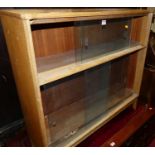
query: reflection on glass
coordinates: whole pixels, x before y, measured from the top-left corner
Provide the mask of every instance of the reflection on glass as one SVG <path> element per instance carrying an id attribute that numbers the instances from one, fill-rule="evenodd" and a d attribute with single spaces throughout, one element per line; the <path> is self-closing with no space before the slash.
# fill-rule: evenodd
<path id="1" fill-rule="evenodd" d="M 93 68 L 77 74 L 68 77 L 54 82 L 41 87 L 42 96 L 44 111 L 46 118 L 47 123 L 50 129 L 49 132 L 51 136 L 51 143 L 63 141 L 63 140 L 67 139 L 75 134 L 82 128 L 101 115 L 106 114 L 107 110 L 113 107 L 132 94 L 132 90 L 128 88 L 128 83 L 129 77 L 128 73 L 129 65 L 128 67 L 129 60 L 129 56 L 127 56 Z"/>
<path id="2" fill-rule="evenodd" d="M 109 20 L 103 20 L 87 21 L 83 21 L 79 22 L 80 27 L 80 31 L 82 42 L 82 51 L 83 52 L 79 53 L 79 57 L 81 57 L 81 61 L 82 60 L 103 54 L 120 49 L 124 48 L 129 47 L 132 43 L 130 39 L 131 25 L 131 19 L 111 19 Z"/>

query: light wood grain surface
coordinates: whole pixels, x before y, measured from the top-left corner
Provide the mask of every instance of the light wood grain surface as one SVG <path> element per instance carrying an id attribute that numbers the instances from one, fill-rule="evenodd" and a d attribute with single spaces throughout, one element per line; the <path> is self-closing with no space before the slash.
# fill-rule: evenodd
<path id="1" fill-rule="evenodd" d="M 20 99 L 28 132 L 33 143 L 38 146 L 46 146 L 47 144 L 47 139 L 45 127 L 45 124 L 41 99 L 37 75 L 35 60 L 32 41 L 29 21 L 25 20 L 21 20 L 17 18 L 7 16 L 3 16 L 2 18 L 2 22 L 5 35 L 10 58 L 17 87 L 18 92 Z"/>
<path id="2" fill-rule="evenodd" d="M 130 105 L 134 103 L 138 95 L 140 88 L 147 47 L 147 45 L 152 16 L 153 15 L 146 10 L 126 9 L 64 9 L 36 9 L 38 10 L 30 9 L 17 9 L 13 10 L 1 10 L 0 13 L 4 30 L 12 66 L 21 102 L 25 120 L 29 134 L 33 144 L 36 146 L 48 146 L 51 141 L 49 136 L 56 133 L 50 133 L 46 118 L 43 109 L 43 105 L 41 95 L 40 86 L 47 84 L 47 83 L 55 81 L 82 71 L 92 68 L 118 58 L 134 53 L 134 67 L 135 72 L 132 80 L 133 84 L 131 88 L 134 92 L 119 104 L 118 104 L 101 116 L 100 118 L 96 119 L 82 129 L 76 134 L 64 142 L 59 144 L 52 144 L 55 146 L 74 146 L 78 144 L 114 117 L 119 113 Z M 39 26 L 43 24 L 61 22 L 99 19 L 120 18 L 124 17 L 133 17 L 132 22 L 132 26 L 131 39 L 139 42 L 139 44 L 112 52 L 108 54 L 92 58 L 76 63 L 76 62 L 68 65 L 53 69 L 44 67 L 46 61 L 40 61 L 39 64 L 44 69 L 40 71 L 38 68 L 36 58 L 44 56 L 48 56 L 48 52 L 54 49 L 59 50 L 59 47 L 53 47 L 53 49 L 49 46 L 47 50 L 46 48 L 48 40 L 43 43 L 41 49 L 45 49 L 47 51 L 39 51 L 39 46 L 34 47 L 34 44 L 38 44 L 40 38 L 36 31 L 32 31 L 34 24 L 41 24 Z M 65 48 L 72 50 L 74 45 L 72 35 L 72 27 L 68 28 L 70 32 L 65 33 L 62 43 L 66 39 L 65 34 L 68 34 L 72 46 L 69 45 Z M 50 37 L 47 30 L 43 38 Z M 38 41 L 34 42 L 33 38 L 38 38 Z M 63 31 L 59 30 L 60 38 Z M 57 115 L 51 115 L 51 117 L 57 117 Z M 35 52 L 36 47 L 39 52 Z M 80 124 L 75 124 L 77 126 L 84 122 L 80 122 Z M 71 125 L 72 128 L 74 129 L 74 124 Z M 60 116 L 57 118 L 63 120 Z M 54 44 L 58 43 L 54 40 Z M 59 116 L 64 112 L 60 112 Z M 56 29 L 54 32 L 59 32 Z M 54 30 L 49 31 L 53 33 Z M 59 128 L 62 128 L 61 124 Z M 81 109 L 80 105 L 79 109 Z"/>
<path id="3" fill-rule="evenodd" d="M 145 48 L 141 45 L 136 45 L 136 46 L 129 48 L 124 49 L 117 52 L 113 52 L 112 54 L 109 54 L 97 57 L 98 58 L 93 58 L 85 61 L 81 63 L 75 63 L 61 67 L 60 67 L 56 69 L 49 70 L 42 72 L 38 73 L 38 76 L 40 85 L 43 85 L 48 83 L 71 75 L 85 70 L 107 62 L 123 56 L 134 52 L 143 48 Z"/>
<path id="4" fill-rule="evenodd" d="M 73 18 L 86 17 L 84 18 L 96 16 L 101 16 L 105 18 L 109 17 L 109 18 L 134 16 L 138 16 L 147 14 L 148 12 L 147 10 L 133 9 L 15 9 L 9 9 L 5 10 L 1 10 L 1 14 L 3 14 L 20 18 L 25 19 L 33 20 L 38 19 L 45 19 L 54 18 L 52 19 L 61 18 Z"/>

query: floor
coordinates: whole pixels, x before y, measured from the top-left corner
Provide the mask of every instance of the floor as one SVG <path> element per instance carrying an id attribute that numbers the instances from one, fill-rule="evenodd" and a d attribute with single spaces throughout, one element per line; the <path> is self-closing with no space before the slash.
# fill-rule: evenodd
<path id="1" fill-rule="evenodd" d="M 146 123 L 132 136 L 121 146 L 129 147 L 127 146 L 131 147 L 129 146 L 137 147 L 141 147 L 150 146 L 155 147 L 155 116 L 154 116 L 148 121 L 146 122 L 148 123 Z"/>
<path id="2" fill-rule="evenodd" d="M 154 113 L 153 111 L 153 115 L 150 115 L 151 111 L 145 111 L 145 107 L 141 106 L 139 106 L 136 111 L 131 108 L 131 107 L 127 109 L 120 114 L 96 132 L 89 137 L 78 146 L 84 147 L 88 147 L 107 146 L 149 146 L 155 137 L 155 125 L 154 127 L 155 119 Z M 141 124 L 141 120 L 145 121 L 145 117 L 146 119 L 149 113 L 150 117 L 150 119 L 147 119 L 147 123 L 143 124 Z M 125 142 L 125 143 L 122 142 L 126 141 Z M 135 133 L 134 135 L 132 134 Z"/>

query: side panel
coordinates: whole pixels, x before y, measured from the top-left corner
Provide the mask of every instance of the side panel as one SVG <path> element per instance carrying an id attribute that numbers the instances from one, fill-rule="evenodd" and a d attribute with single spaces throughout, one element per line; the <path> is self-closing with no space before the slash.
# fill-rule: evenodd
<path id="1" fill-rule="evenodd" d="M 134 83 L 133 88 L 135 92 L 139 94 L 142 78 L 144 66 L 146 54 L 148 41 L 149 37 L 150 30 L 152 18 L 152 13 L 150 13 L 146 16 L 142 17 L 141 21 L 138 22 L 141 22 L 141 27 L 139 29 L 140 33 L 139 34 L 135 39 L 139 40 L 145 47 L 145 48 L 139 51 L 137 55 L 137 60 L 136 69 Z"/>
<path id="2" fill-rule="evenodd" d="M 28 20 L 20 20 L 20 19 L 7 16 L 2 16 L 2 22 L 4 30 L 6 40 L 10 58 L 13 70 L 16 83 L 21 102 L 24 115 L 28 131 L 33 144 L 37 146 L 46 146 L 47 144 L 47 139 L 45 127 L 45 123 L 42 106 L 41 102 L 41 98 L 39 88 L 37 76 L 36 66 L 35 62 L 33 45 L 32 43 L 32 39 L 30 25 Z"/>

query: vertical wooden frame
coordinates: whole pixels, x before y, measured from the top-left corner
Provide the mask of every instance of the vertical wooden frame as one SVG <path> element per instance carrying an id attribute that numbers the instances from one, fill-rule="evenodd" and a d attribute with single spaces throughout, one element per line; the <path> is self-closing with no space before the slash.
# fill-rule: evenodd
<path id="1" fill-rule="evenodd" d="M 139 51 L 137 55 L 136 73 L 135 76 L 134 84 L 133 88 L 135 92 L 139 94 L 140 88 L 142 77 L 143 71 L 145 60 L 147 50 L 147 46 L 149 37 L 150 30 L 152 18 L 152 15 L 154 14 L 150 13 L 146 16 L 142 17 L 143 18 L 142 21 L 141 25 L 139 38 L 138 38 L 141 44 L 142 44 L 146 47 L 145 48 Z"/>
<path id="2" fill-rule="evenodd" d="M 29 135 L 34 145 L 39 146 L 47 146 L 48 144 L 45 126 L 45 120 L 44 118 L 42 105 L 40 92 L 40 88 L 38 82 L 36 66 L 34 52 L 33 44 L 32 40 L 31 29 L 30 25 L 29 20 L 23 20 L 15 17 L 11 17 L 7 16 L 3 15 L 5 16 L 2 16 L 2 22 L 6 40 L 10 58 L 14 74 L 15 80 L 17 85 L 17 89 L 19 94 L 20 100 L 22 103 L 22 108 L 24 115 L 25 120 Z"/>
<path id="3" fill-rule="evenodd" d="M 135 40 L 138 40 L 141 44 L 145 46 L 145 47 L 137 52 L 137 57 L 136 68 L 134 81 L 133 85 L 133 89 L 138 95 L 140 91 L 140 88 L 142 79 L 143 71 L 145 60 L 147 50 L 147 46 L 149 37 L 150 30 L 152 19 L 153 14 L 151 13 L 150 13 L 147 15 L 139 18 L 142 18 L 138 21 L 137 22 L 137 28 L 139 28 L 139 30 L 137 29 L 135 29 L 139 31 L 139 33 L 135 38 Z M 134 105 L 133 103 L 133 107 L 136 108 L 137 103 L 136 101 Z M 141 23 L 138 23 L 139 22 Z"/>

